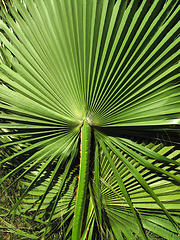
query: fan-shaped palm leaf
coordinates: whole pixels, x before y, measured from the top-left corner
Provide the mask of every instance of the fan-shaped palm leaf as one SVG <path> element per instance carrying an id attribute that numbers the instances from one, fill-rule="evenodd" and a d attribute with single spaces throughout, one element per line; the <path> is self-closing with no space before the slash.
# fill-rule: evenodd
<path id="1" fill-rule="evenodd" d="M 1 30 L 0 39 L 2 43 L 1 52 L 0 76 L 2 83 L 0 87 L 1 119 L 2 137 L 9 137 L 7 142 L 3 140 L 2 148 L 10 149 L 13 154 L 4 158 L 0 164 L 14 163 L 14 159 L 18 159 L 18 163 L 0 182 L 14 174 L 18 177 L 16 181 L 22 178 L 26 179 L 27 188 L 9 213 L 10 214 L 18 207 L 19 212 L 34 211 L 34 220 L 43 222 L 45 226 L 39 233 L 43 239 L 48 239 L 54 231 L 61 229 L 63 239 L 87 239 L 148 239 L 148 231 L 154 232 L 165 238 L 170 237 L 178 239 L 180 217 L 179 208 L 179 171 L 180 163 L 177 149 L 173 150 L 178 141 L 176 134 L 179 130 L 180 117 L 179 52 L 179 19 L 180 7 L 177 0 L 156 1 L 86 0 L 12 0 L 13 4 L 8 6 L 9 13 L 2 7 L 0 26 Z M 156 143 L 158 137 L 170 136 L 172 143 L 168 140 L 161 144 Z"/>

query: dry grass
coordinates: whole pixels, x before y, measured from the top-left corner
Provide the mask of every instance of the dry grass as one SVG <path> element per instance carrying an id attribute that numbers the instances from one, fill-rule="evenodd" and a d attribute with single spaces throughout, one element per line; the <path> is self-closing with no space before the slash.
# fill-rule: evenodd
<path id="1" fill-rule="evenodd" d="M 21 239 L 21 237 L 10 232 L 6 227 L 6 221 L 19 229 L 26 231 L 33 228 L 34 227 L 30 220 L 25 218 L 21 216 L 15 215 L 16 216 L 11 215 L 7 217 L 4 217 L 12 207 L 18 198 L 19 195 L 22 190 L 22 186 L 18 183 L 13 186 L 9 187 L 13 181 L 13 180 L 14 179 L 10 178 L 1 184 L 0 189 L 0 227 L 1 225 L 0 234 L 0 240 L 12 240 Z M 1 168 L 0 171 L 0 178 L 1 178 L 5 175 L 6 171 L 6 170 Z M 4 228 L 1 227 L 4 226 Z"/>

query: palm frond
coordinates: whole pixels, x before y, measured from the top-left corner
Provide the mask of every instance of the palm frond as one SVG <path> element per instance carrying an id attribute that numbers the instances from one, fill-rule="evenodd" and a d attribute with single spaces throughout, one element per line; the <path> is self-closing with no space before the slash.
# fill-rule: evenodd
<path id="1" fill-rule="evenodd" d="M 8 4 L 2 4 L 0 16 L 0 94 L 1 160 L 0 164 L 9 168 L 8 174 L 1 179 L 0 183 L 14 175 L 17 181 L 23 180 L 27 187 L 10 211 L 9 215 L 19 209 L 25 214 L 29 211 L 33 212 L 33 219 L 44 224 L 40 232 L 34 238 L 50 239 L 55 231 L 59 231 L 63 239 L 137 239 L 148 239 L 148 231 L 153 232 L 164 238 L 178 239 L 180 225 L 179 212 L 179 170 L 180 166 L 179 153 L 180 113 L 179 55 L 179 20 L 180 6 L 177 0 L 155 1 L 145 0 L 140 1 L 104 0 L 13 0 Z M 78 171 L 80 158 L 80 174 Z"/>
<path id="2" fill-rule="evenodd" d="M 107 147 L 109 154 L 115 165 L 118 172 L 121 177 L 128 194 L 133 204 L 133 206 L 138 216 L 147 232 L 150 231 L 156 233 L 166 239 L 173 237 L 178 240 L 178 236 L 175 234 L 177 229 L 168 220 L 168 215 L 169 213 L 178 225 L 180 220 L 179 203 L 179 194 L 180 188 L 178 184 L 169 179 L 168 174 L 165 178 L 160 171 L 158 175 L 157 170 L 148 169 L 138 162 L 137 158 L 134 158 L 128 154 L 128 152 L 118 149 L 119 153 L 121 153 L 121 158 L 117 157 L 117 153 Z M 101 188 L 102 208 L 105 210 L 108 217 L 113 228 L 121 230 L 122 234 L 128 238 L 136 239 L 136 236 L 142 237 L 128 202 L 126 199 L 122 189 L 118 185 L 115 173 L 112 168 L 104 150 L 100 148 L 99 162 L 101 163 L 100 169 L 101 179 Z M 166 155 L 170 159 L 179 163 L 180 161 L 179 155 L 180 151 L 179 150 L 171 152 L 172 146 L 157 145 L 151 142 L 144 146 L 148 149 L 153 149 L 158 154 L 162 156 Z M 157 166 L 177 176 L 179 167 L 172 167 L 162 163 L 156 159 L 150 159 L 146 158 L 147 163 L 153 163 L 154 169 Z M 143 184 L 138 176 L 135 175 L 136 169 L 146 182 L 152 191 L 157 195 L 158 202 Z M 159 205 L 159 200 L 168 211 L 167 215 L 163 213 L 163 209 Z M 133 173 L 131 171 L 131 167 L 135 167 Z M 122 156 L 124 157 L 124 161 L 122 161 Z M 144 145 L 143 141 L 140 146 Z"/>

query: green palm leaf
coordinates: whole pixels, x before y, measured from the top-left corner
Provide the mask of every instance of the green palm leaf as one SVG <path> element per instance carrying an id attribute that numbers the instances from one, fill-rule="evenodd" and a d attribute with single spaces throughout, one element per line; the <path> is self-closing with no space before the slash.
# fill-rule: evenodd
<path id="1" fill-rule="evenodd" d="M 109 153 L 115 164 L 117 170 L 122 178 L 128 193 L 129 194 L 134 207 L 142 221 L 144 227 L 149 230 L 159 234 L 161 236 L 166 239 L 171 238 L 178 239 L 179 237 L 174 234 L 176 231 L 176 227 L 174 227 L 167 221 L 167 217 L 163 214 L 161 208 L 156 204 L 158 204 L 151 194 L 148 194 L 146 188 L 144 188 L 139 183 L 137 178 L 133 177 L 130 171 L 117 157 L 111 150 Z M 101 192 L 103 207 L 106 211 L 111 223 L 112 227 L 113 228 L 121 230 L 123 235 L 130 239 L 137 239 L 134 237 L 139 235 L 139 230 L 135 221 L 132 213 L 122 191 L 119 187 L 115 176 L 105 154 L 101 151 L 100 157 L 101 159 Z M 121 152 L 128 162 L 137 169 L 156 195 L 176 221 L 179 222 L 178 217 L 179 214 L 177 210 L 179 207 L 179 187 L 161 176 L 137 163 L 132 157 L 128 156 L 125 152 Z M 169 154 L 172 147 L 167 148 L 167 147 L 155 145 L 151 143 L 151 145 L 157 153 L 166 154 L 169 158 L 179 156 L 179 151 L 176 151 L 175 155 Z M 174 169 L 168 170 L 171 171 L 175 174 L 178 174 Z M 168 167 L 162 164 L 161 164 L 162 169 Z M 158 165 L 160 163 L 153 161 L 154 165 Z M 136 235 L 135 236 L 131 235 L 133 231 Z M 147 228 L 148 225 L 151 228 Z M 163 228 L 163 230 L 159 229 Z"/>
<path id="2" fill-rule="evenodd" d="M 179 171 L 180 165 L 178 145 L 178 138 L 180 119 L 179 50 L 179 19 L 180 7 L 177 0 L 162 1 L 158 0 L 128 1 L 116 0 L 34 0 L 14 1 L 10 4 L 2 4 L 0 26 L 0 80 L 0 106 L 1 146 L 2 166 L 9 166 L 9 173 L 0 180 L 1 183 L 10 176 L 15 175 L 17 181 L 22 180 L 27 187 L 10 211 L 9 215 L 18 209 L 18 214 L 33 211 L 33 220 L 43 223 L 42 229 L 34 238 L 50 239 L 53 233 L 59 231 L 63 239 L 149 239 L 148 233 L 153 232 L 164 238 L 178 239 L 180 219 L 179 204 Z M 22 231 L 17 231 L 19 235 L 26 236 Z M 14 227 L 11 231 L 16 232 Z"/>

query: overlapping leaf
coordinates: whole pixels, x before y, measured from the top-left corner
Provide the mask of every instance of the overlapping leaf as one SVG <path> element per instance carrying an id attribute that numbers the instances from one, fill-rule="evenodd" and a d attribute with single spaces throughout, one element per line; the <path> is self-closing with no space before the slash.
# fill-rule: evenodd
<path id="1" fill-rule="evenodd" d="M 157 233 L 166 239 L 171 237 L 178 239 L 179 237 L 175 235 L 176 228 L 171 225 L 166 216 L 158 205 L 157 201 L 153 196 L 153 191 L 157 197 L 168 211 L 178 223 L 180 222 L 179 201 L 180 201 L 179 194 L 179 184 L 174 184 L 172 181 L 168 180 L 168 177 L 164 178 L 161 174 L 151 170 L 138 163 L 137 159 L 132 157 L 125 151 L 119 149 L 119 153 L 124 157 L 125 164 L 108 148 L 107 148 L 119 174 L 130 197 L 134 207 L 142 222 L 145 229 Z M 101 191 L 102 205 L 106 212 L 112 226 L 112 228 L 118 228 L 127 239 L 136 239 L 136 235 L 142 237 L 139 232 L 139 229 L 133 215 L 131 210 L 122 190 L 118 185 L 116 177 L 106 156 L 103 151 L 100 152 L 101 174 Z M 156 145 L 151 142 L 145 146 L 148 149 L 154 150 L 156 154 L 165 155 L 170 159 L 177 158 L 177 163 L 179 163 L 179 151 L 175 151 L 171 154 L 172 146 L 166 147 L 161 144 Z M 173 168 L 158 161 L 151 159 L 147 159 L 147 163 L 153 163 L 154 169 L 158 166 L 162 169 L 165 169 L 176 176 L 179 174 L 179 167 Z M 148 190 L 135 175 L 136 169 L 138 171 L 150 188 L 152 192 L 148 192 Z M 134 177 L 131 171 L 131 168 L 134 168 Z M 144 143 L 140 145 L 141 147 Z M 118 238 L 118 233 L 116 237 Z"/>

